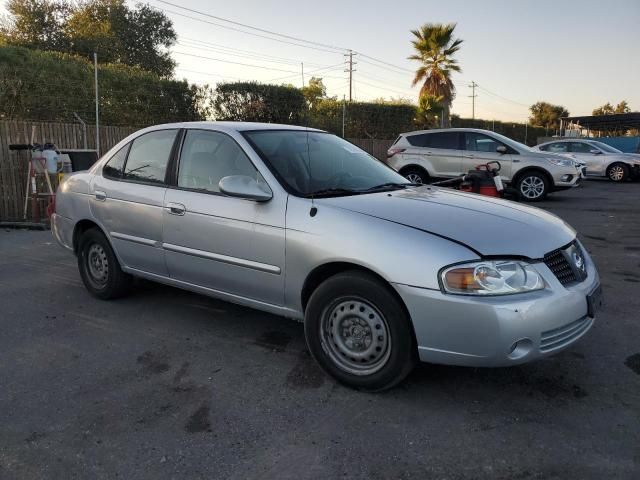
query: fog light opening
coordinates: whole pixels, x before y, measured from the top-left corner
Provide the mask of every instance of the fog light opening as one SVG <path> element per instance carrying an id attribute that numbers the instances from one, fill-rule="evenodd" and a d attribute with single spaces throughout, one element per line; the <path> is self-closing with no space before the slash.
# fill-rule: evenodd
<path id="1" fill-rule="evenodd" d="M 522 339 L 518 340 L 512 344 L 509 350 L 508 357 L 509 358 L 514 360 L 522 358 L 528 354 L 531 350 L 533 346 L 533 342 L 527 338 Z"/>
<path id="2" fill-rule="evenodd" d="M 561 181 L 566 182 L 572 181 L 573 175 L 569 174 L 566 175 L 564 175 L 561 177 Z"/>

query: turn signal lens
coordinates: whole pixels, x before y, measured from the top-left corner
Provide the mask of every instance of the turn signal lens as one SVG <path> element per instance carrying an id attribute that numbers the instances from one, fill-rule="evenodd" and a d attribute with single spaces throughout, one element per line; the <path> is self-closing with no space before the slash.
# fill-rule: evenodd
<path id="1" fill-rule="evenodd" d="M 506 260 L 500 261 L 476 262 L 471 264 L 455 266 L 445 270 L 441 277 L 444 290 L 448 293 L 474 295 L 505 295 L 539 290 L 545 287 L 544 280 L 531 264 L 519 261 Z"/>

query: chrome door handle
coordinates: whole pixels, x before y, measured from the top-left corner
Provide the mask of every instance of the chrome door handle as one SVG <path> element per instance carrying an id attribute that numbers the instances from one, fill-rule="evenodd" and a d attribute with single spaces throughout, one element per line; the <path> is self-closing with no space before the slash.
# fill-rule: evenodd
<path id="1" fill-rule="evenodd" d="M 184 205 L 177 203 L 168 203 L 165 207 L 169 214 L 182 216 L 184 215 L 186 211 L 186 207 Z"/>
<path id="2" fill-rule="evenodd" d="M 466 155 L 462 155 L 466 158 L 475 158 L 473 154 L 464 154 Z"/>
<path id="3" fill-rule="evenodd" d="M 106 192 L 102 191 L 95 191 L 94 193 L 96 200 L 100 201 L 104 201 L 107 199 L 107 195 Z"/>
<path id="4" fill-rule="evenodd" d="M 517 159 L 513 159 L 512 162 L 514 163 L 518 163 L 521 161 Z"/>

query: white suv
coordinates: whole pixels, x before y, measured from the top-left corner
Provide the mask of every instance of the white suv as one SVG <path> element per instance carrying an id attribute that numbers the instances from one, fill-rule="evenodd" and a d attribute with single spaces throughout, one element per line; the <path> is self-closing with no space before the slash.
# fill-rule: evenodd
<path id="1" fill-rule="evenodd" d="M 400 134 L 388 151 L 386 163 L 414 183 L 427 183 L 433 178 L 449 178 L 458 176 L 490 161 L 499 161 L 501 165 L 500 174 L 504 182 L 516 188 L 521 198 L 527 201 L 540 201 L 550 192 L 578 186 L 582 178 L 582 173 L 574 160 L 557 155 L 536 151 L 507 137 L 487 130 L 459 128 L 419 131 Z"/>

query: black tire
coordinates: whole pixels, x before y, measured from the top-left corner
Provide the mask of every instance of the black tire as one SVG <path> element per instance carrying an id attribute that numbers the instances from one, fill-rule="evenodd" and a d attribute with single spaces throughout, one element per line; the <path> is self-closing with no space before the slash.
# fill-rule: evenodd
<path id="1" fill-rule="evenodd" d="M 628 165 L 621 163 L 612 163 L 607 169 L 607 177 L 611 180 L 617 183 L 623 182 L 627 181 L 630 177 L 630 171 Z"/>
<path id="2" fill-rule="evenodd" d="M 403 380 L 411 371 L 417 360 L 417 349 L 410 320 L 399 302 L 387 286 L 371 275 L 357 271 L 348 271 L 336 275 L 323 282 L 311 295 L 305 314 L 305 337 L 312 355 L 324 370 L 340 382 L 353 388 L 369 391 L 381 391 L 391 388 Z M 352 355 L 366 355 L 363 359 L 348 358 Z M 353 350 L 346 347 L 350 340 Z M 353 373 L 355 367 L 359 373 Z"/>
<path id="3" fill-rule="evenodd" d="M 547 178 L 543 173 L 535 171 L 529 171 L 523 173 L 518 179 L 516 186 L 519 199 L 529 202 L 535 202 L 543 200 L 549 192 L 550 188 L 549 182 Z"/>
<path id="4" fill-rule="evenodd" d="M 410 167 L 403 169 L 401 174 L 406 178 L 413 183 L 428 184 L 429 182 L 429 175 L 424 169 L 417 167 Z"/>
<path id="5" fill-rule="evenodd" d="M 129 289 L 131 282 L 131 276 L 123 272 L 117 259 L 108 241 L 102 232 L 96 228 L 91 228 L 83 233 L 80 239 L 77 258 L 79 271 L 83 282 L 88 291 L 96 297 L 105 300 L 113 299 L 123 296 Z"/>

